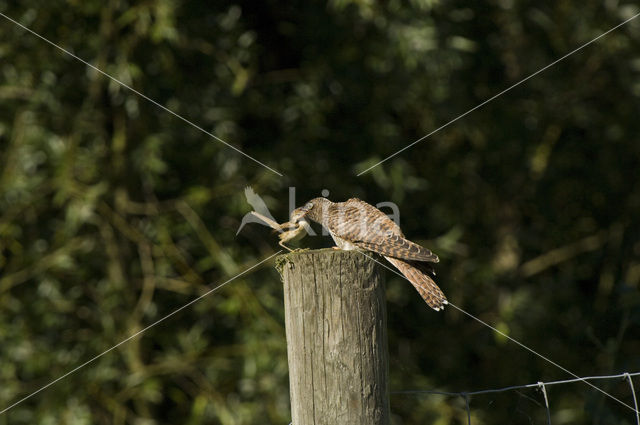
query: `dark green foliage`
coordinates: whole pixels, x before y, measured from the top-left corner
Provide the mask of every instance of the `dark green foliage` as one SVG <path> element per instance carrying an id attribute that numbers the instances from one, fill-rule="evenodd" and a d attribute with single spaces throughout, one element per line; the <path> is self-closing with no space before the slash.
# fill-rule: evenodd
<path id="1" fill-rule="evenodd" d="M 298 205 L 328 189 L 334 201 L 356 196 L 371 203 L 391 201 L 399 205 L 404 234 L 440 255 L 436 278 L 451 301 L 582 376 L 640 370 L 640 17 L 361 176 L 355 175 L 640 11 L 636 5 L 615 2 L 403 1 L 206 2 L 97 0 L 0 2 L 1 11 L 285 175 L 280 177 L 0 17 L 0 410 L 278 250 L 277 239 L 266 227 L 251 224 L 235 235 L 242 216 L 249 211 L 242 189 L 249 184 L 263 197 L 278 221 L 287 218 L 289 186 L 295 186 Z M 0 424 L 203 423 L 240 424 L 289 423 L 288 386 L 281 283 L 272 263 L 267 263 L 1 415 Z M 473 390 L 565 378 L 566 374 L 450 308 L 440 315 L 427 308 L 409 284 L 388 273 L 391 391 L 409 389 Z M 633 412 L 583 385 L 573 384 L 550 389 L 552 424 L 634 423 Z M 546 423 L 541 394 L 533 390 L 472 398 L 473 424 Z M 390 403 L 396 424 L 467 423 L 463 398 L 394 395 Z M 600 382 L 603 389 L 632 404 L 627 384 Z M 304 239 L 304 247 L 329 246 L 329 238 Z"/>

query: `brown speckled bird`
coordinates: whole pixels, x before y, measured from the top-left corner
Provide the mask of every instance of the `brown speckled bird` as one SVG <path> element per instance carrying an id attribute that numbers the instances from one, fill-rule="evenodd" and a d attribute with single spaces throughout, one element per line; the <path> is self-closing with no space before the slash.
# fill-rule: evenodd
<path id="1" fill-rule="evenodd" d="M 335 203 L 325 198 L 315 198 L 291 213 L 290 223 L 294 225 L 304 223 L 307 218 L 323 225 L 329 232 L 339 248 L 345 250 L 359 249 L 372 251 L 381 254 L 405 276 L 413 285 L 428 305 L 437 311 L 443 309 L 448 302 L 440 289 L 432 279 L 434 273 L 429 263 L 435 263 L 439 261 L 438 257 L 429 250 L 406 239 L 398 225 L 379 209 L 357 198 L 350 199 L 345 202 Z"/>

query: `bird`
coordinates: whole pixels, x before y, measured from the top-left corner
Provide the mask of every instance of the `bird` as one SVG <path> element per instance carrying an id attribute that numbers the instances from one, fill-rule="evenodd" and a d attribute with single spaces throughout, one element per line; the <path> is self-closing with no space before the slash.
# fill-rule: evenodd
<path id="1" fill-rule="evenodd" d="M 302 226 L 308 219 L 318 223 L 327 229 L 339 249 L 346 250 L 366 250 L 380 254 L 404 275 L 431 308 L 437 311 L 441 311 L 448 302 L 445 296 L 433 279 L 435 273 L 430 263 L 439 263 L 439 257 L 429 250 L 406 239 L 399 226 L 379 209 L 358 198 L 351 198 L 344 202 L 333 202 L 325 197 L 312 199 L 300 207 L 293 210 L 290 216 L 289 226 Z"/>

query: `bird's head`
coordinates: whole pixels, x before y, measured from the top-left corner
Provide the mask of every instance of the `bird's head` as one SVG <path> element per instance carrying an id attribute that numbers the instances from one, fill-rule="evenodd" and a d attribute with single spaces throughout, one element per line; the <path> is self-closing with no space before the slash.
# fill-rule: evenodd
<path id="1" fill-rule="evenodd" d="M 310 201 L 303 206 L 295 209 L 291 212 L 290 216 L 290 220 L 284 223 L 280 224 L 278 231 L 287 233 L 288 232 L 295 232 L 296 234 L 303 228 L 307 228 L 309 224 L 306 217 L 309 213 L 313 207 L 313 203 Z"/>
<path id="2" fill-rule="evenodd" d="M 295 209 L 291 212 L 290 221 L 280 224 L 278 231 L 281 232 L 279 236 L 281 245 L 286 242 L 303 238 L 308 233 L 314 234 L 306 218 L 315 205 L 310 201 L 303 206 Z"/>
<path id="3" fill-rule="evenodd" d="M 290 223 L 297 223 L 301 221 L 306 221 L 309 219 L 320 222 L 322 221 L 320 219 L 325 209 L 325 205 L 332 204 L 327 198 L 314 198 L 306 203 L 302 206 L 293 210 L 290 216 Z"/>
<path id="4" fill-rule="evenodd" d="M 304 220 L 307 215 L 312 209 L 314 205 L 312 201 L 308 202 L 304 205 L 298 208 L 294 209 L 291 213 L 290 218 L 290 222 L 295 224 L 303 220 Z"/>

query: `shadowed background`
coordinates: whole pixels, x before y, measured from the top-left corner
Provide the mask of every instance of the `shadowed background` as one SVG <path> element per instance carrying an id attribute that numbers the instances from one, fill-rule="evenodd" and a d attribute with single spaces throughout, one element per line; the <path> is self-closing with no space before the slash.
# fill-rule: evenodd
<path id="1" fill-rule="evenodd" d="M 630 23 L 485 106 L 357 178 L 358 173 L 640 11 L 638 7 L 626 2 L 513 1 L 303 1 L 221 2 L 150 0 L 0 2 L 1 11 L 285 175 L 276 175 L 0 17 L 0 410 L 248 267 L 278 250 L 277 238 L 266 227 L 250 224 L 235 236 L 242 216 L 250 210 L 242 190 L 250 184 L 281 222 L 288 216 L 289 186 L 295 187 L 298 206 L 326 189 L 334 202 L 357 196 L 373 204 L 389 200 L 399 205 L 404 234 L 438 253 L 437 280 L 451 301 L 581 376 L 640 370 L 640 119 L 640 19 Z M 269 262 L 2 415 L 0 424 L 154 424 L 281 424 L 289 422 L 287 366 L 281 281 Z M 387 272 L 391 390 L 426 389 L 465 391 L 568 378 L 564 373 L 452 309 L 435 314 L 408 283 Z M 552 424 L 635 423 L 633 412 L 580 383 L 549 388 Z M 471 397 L 473 424 L 546 423 L 542 393 L 533 389 Z M 467 420 L 463 398 L 396 394 L 390 399 L 394 424 L 464 424 Z M 633 403 L 627 383 L 614 381 L 597 384 L 628 403 Z M 330 246 L 330 238 L 303 239 L 304 247 Z"/>

